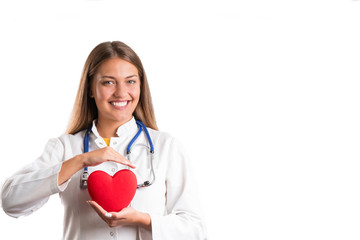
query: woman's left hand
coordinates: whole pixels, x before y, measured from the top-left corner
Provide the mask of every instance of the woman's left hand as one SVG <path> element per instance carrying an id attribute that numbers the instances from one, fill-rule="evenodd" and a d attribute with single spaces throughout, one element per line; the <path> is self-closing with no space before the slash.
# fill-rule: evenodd
<path id="1" fill-rule="evenodd" d="M 127 225 L 135 225 L 140 226 L 148 230 L 151 230 L 151 220 L 150 215 L 146 213 L 140 212 L 131 207 L 128 207 L 123 209 L 119 212 L 108 212 L 103 209 L 99 204 L 94 201 L 87 201 L 90 205 L 97 213 L 108 225 L 109 227 L 113 227 Z"/>

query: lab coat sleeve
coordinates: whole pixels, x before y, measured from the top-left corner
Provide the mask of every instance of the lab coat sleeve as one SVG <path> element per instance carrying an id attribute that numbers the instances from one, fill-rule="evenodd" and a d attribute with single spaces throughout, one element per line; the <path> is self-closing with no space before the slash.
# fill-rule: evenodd
<path id="1" fill-rule="evenodd" d="M 173 139 L 170 147 L 166 180 L 166 209 L 167 213 L 163 217 L 162 215 L 150 214 L 152 227 L 152 236 L 154 240 L 178 239 L 197 240 L 202 240 L 207 239 L 205 226 L 203 221 L 200 216 L 200 207 L 195 179 L 190 166 L 190 162 L 184 151 L 183 147 L 177 140 Z"/>
<path id="2" fill-rule="evenodd" d="M 46 203 L 50 195 L 63 191 L 66 187 L 67 183 L 58 186 L 58 174 L 61 168 L 64 154 L 64 149 L 63 145 L 59 139 L 50 139 L 47 144 L 42 155 L 35 161 L 22 169 L 6 180 L 2 188 L 1 197 L 3 210 L 10 216 L 18 218 L 17 217 L 30 214 L 38 209 Z"/>

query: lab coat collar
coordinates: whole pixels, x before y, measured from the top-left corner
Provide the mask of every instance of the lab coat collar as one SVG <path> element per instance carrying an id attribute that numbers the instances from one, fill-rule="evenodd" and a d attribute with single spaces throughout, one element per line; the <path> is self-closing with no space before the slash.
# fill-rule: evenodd
<path id="1" fill-rule="evenodd" d="M 116 132 L 119 137 L 125 134 L 126 133 L 133 132 L 131 131 L 137 130 L 138 127 L 137 126 L 136 121 L 134 117 L 132 117 L 132 119 L 126 123 L 120 126 L 117 130 L 117 132 Z"/>
<path id="2" fill-rule="evenodd" d="M 116 133 L 119 137 L 125 134 L 126 133 L 132 132 L 135 130 L 137 130 L 137 126 L 136 121 L 134 117 L 131 117 L 133 118 L 129 121 L 125 123 L 118 128 Z M 92 130 L 92 131 L 97 138 L 102 138 L 99 134 L 96 127 L 96 123 L 97 119 L 95 119 L 94 121 L 93 119 Z"/>

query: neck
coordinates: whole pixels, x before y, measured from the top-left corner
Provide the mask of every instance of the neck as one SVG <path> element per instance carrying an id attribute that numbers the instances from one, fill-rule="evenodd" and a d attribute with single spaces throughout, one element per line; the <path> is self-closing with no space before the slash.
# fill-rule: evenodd
<path id="1" fill-rule="evenodd" d="M 128 121 L 121 122 L 108 120 L 107 121 L 100 118 L 99 118 L 96 123 L 96 127 L 98 132 L 101 137 L 106 138 L 117 137 L 117 129 L 122 125 Z"/>

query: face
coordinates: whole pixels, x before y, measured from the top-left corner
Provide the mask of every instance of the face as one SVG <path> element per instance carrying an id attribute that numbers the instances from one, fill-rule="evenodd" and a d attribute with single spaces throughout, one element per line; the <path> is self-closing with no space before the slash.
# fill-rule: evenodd
<path id="1" fill-rule="evenodd" d="M 132 64 L 120 58 L 113 58 L 102 63 L 93 78 L 91 89 L 91 95 L 95 100 L 98 111 L 98 121 L 105 122 L 115 122 L 119 124 L 123 124 L 130 120 L 135 109 L 139 101 L 140 95 L 140 80 L 137 68 Z"/>

